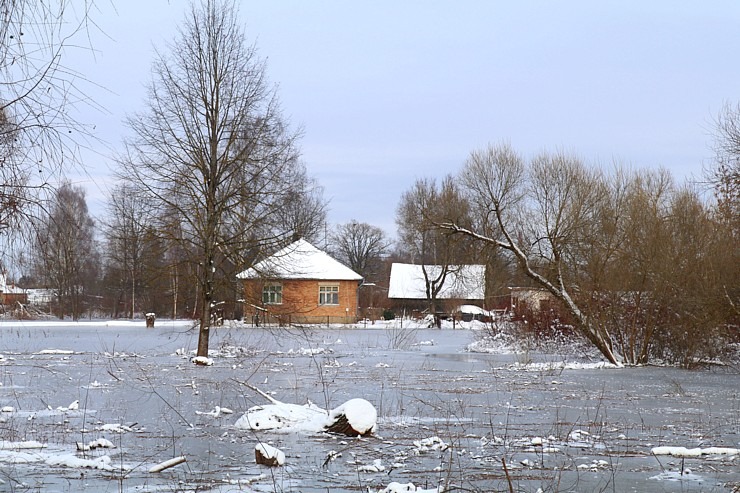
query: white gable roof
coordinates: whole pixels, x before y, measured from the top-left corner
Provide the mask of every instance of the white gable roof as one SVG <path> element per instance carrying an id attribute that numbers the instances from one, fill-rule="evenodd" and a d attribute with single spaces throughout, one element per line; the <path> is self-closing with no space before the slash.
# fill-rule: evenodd
<path id="1" fill-rule="evenodd" d="M 437 299 L 459 299 L 482 300 L 485 296 L 485 265 L 460 265 L 448 267 L 449 271 Z M 391 269 L 388 297 L 395 299 L 426 299 L 426 289 L 425 280 L 421 265 L 393 263 Z M 426 265 L 425 268 L 431 279 L 435 279 L 440 274 L 442 267 L 437 265 Z"/>
<path id="2" fill-rule="evenodd" d="M 300 279 L 323 280 L 353 280 L 360 281 L 362 277 L 324 252 L 315 247 L 305 240 L 301 239 L 284 248 L 250 268 L 238 274 L 236 278 L 245 279 Z"/>

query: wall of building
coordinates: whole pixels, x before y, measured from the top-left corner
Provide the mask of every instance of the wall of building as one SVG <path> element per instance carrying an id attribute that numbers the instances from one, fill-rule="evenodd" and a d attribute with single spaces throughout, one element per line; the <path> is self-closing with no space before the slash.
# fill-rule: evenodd
<path id="1" fill-rule="evenodd" d="M 256 322 L 255 316 L 259 317 L 262 321 L 275 322 L 287 324 L 302 324 L 353 323 L 357 321 L 357 297 L 358 281 L 352 281 L 283 280 L 279 281 L 282 286 L 282 304 L 262 304 L 262 292 L 265 285 L 270 281 L 256 280 L 245 280 L 244 285 L 244 297 L 245 301 L 244 316 L 246 322 Z M 320 285 L 337 285 L 339 289 L 338 293 L 339 301 L 338 305 L 319 305 L 319 289 Z"/>
<path id="2" fill-rule="evenodd" d="M 511 309 L 516 312 L 516 307 L 522 304 L 526 304 L 527 308 L 531 310 L 538 311 L 546 309 L 548 305 L 556 300 L 551 293 L 543 289 L 534 289 L 516 288 L 511 290 Z"/>

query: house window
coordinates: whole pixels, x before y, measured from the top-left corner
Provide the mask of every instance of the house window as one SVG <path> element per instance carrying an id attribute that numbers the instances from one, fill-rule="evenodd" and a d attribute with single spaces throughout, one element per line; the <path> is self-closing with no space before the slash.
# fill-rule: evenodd
<path id="1" fill-rule="evenodd" d="M 335 285 L 324 285 L 319 287 L 319 305 L 339 305 L 339 295 L 338 297 L 339 286 Z"/>
<path id="2" fill-rule="evenodd" d="M 282 304 L 282 284 L 268 284 L 264 286 L 263 291 L 262 298 L 263 304 Z"/>

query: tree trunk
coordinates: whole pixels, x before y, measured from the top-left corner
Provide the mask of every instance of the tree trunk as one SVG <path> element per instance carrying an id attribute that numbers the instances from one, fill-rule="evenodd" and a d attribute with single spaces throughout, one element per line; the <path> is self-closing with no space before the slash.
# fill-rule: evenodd
<path id="1" fill-rule="evenodd" d="M 213 256 L 210 252 L 206 254 L 207 260 L 204 267 L 202 289 L 203 292 L 202 297 L 199 335 L 197 357 L 208 357 L 210 329 L 211 323 L 211 307 L 213 299 L 213 289 L 214 265 Z"/>
<path id="2" fill-rule="evenodd" d="M 197 354 L 198 357 L 208 357 L 210 328 L 210 316 L 211 294 L 208 287 L 204 286 L 201 304 L 201 310 L 199 336 Z M 206 284 L 210 283 L 206 280 Z"/>
<path id="3" fill-rule="evenodd" d="M 173 320 L 177 318 L 178 290 L 179 285 L 178 280 L 178 274 L 177 265 L 175 262 L 171 276 L 171 285 L 173 296 L 173 301 L 172 318 Z"/>

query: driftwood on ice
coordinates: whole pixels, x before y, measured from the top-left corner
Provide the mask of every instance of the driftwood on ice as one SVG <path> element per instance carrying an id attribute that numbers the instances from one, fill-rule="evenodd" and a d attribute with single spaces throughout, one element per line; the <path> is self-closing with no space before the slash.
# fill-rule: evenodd
<path id="1" fill-rule="evenodd" d="M 157 473 L 180 464 L 186 461 L 186 456 L 180 456 L 165 461 L 158 464 L 150 468 L 149 471 L 151 473 Z"/>

